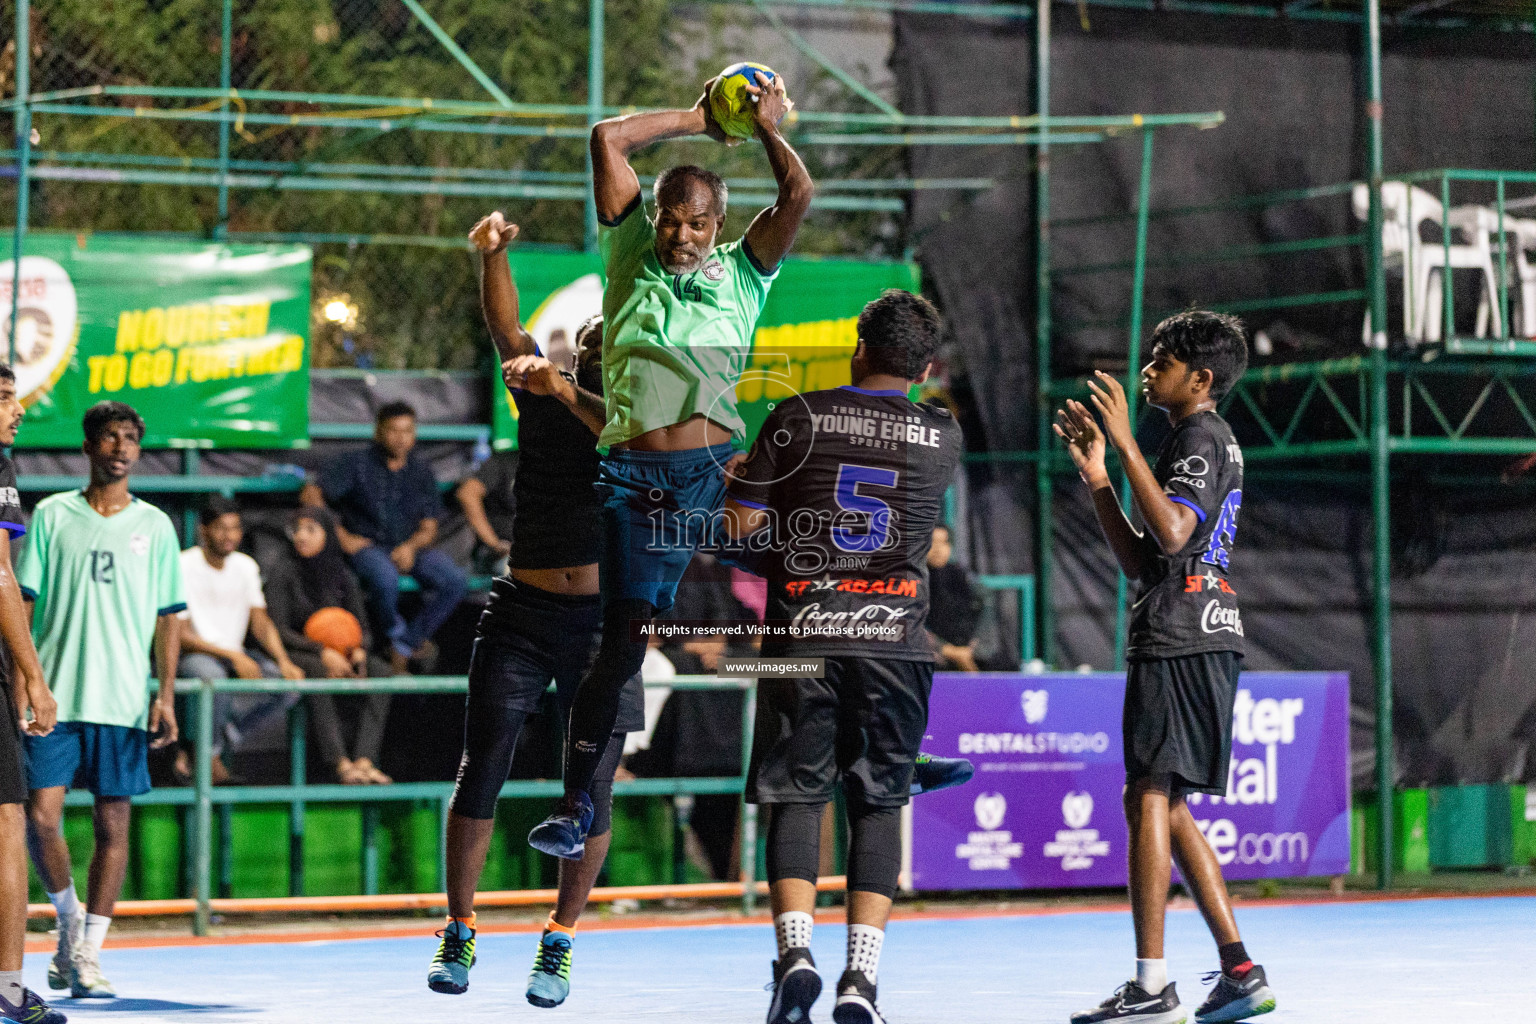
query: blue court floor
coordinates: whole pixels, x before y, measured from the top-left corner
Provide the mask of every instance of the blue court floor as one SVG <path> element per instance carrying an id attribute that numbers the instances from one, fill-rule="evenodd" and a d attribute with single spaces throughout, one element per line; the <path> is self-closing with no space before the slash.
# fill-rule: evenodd
<path id="1" fill-rule="evenodd" d="M 114 1001 L 59 1000 L 55 1005 L 80 1022 L 226 1022 L 368 1024 L 536 1021 L 631 1022 L 653 1021 L 760 1022 L 765 1016 L 773 934 L 767 925 L 591 931 L 577 939 L 572 998 L 556 1010 L 539 1010 L 525 1003 L 523 989 L 536 938 L 528 934 L 483 936 L 469 994 L 455 997 L 430 993 L 423 982 L 436 939 L 422 938 L 112 950 L 102 955 L 103 968 L 123 997 Z M 1536 898 L 1464 898 L 1411 901 L 1239 908 L 1248 950 L 1266 966 L 1280 1006 L 1267 1021 L 1390 1024 L 1536 1022 Z M 1037 916 L 896 921 L 888 937 L 880 974 L 880 1002 L 891 1024 L 1065 1023 L 1070 1012 L 1097 1002 L 1131 973 L 1133 952 L 1128 914 L 1095 912 Z M 1190 1012 L 1204 996 L 1199 974 L 1214 967 L 1215 951 L 1195 911 L 1169 914 L 1169 969 Z M 844 930 L 818 923 L 813 948 L 830 986 L 842 968 Z M 46 955 L 27 956 L 27 982 L 43 990 Z M 811 1019 L 830 1024 L 831 1001 L 825 992 Z"/>

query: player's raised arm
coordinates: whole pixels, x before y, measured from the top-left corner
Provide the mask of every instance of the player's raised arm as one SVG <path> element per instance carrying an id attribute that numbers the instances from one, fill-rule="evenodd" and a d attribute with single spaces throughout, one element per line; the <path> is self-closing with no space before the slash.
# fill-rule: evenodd
<path id="1" fill-rule="evenodd" d="M 633 152 L 659 141 L 695 135 L 706 135 L 719 141 L 727 139 L 710 114 L 708 99 L 711 82 L 705 85 L 704 93 L 691 109 L 637 113 L 601 121 L 594 126 L 590 141 L 594 178 L 594 191 L 598 217 L 605 224 L 614 224 L 628 211 L 641 194 L 639 178 L 627 160 Z"/>
<path id="2" fill-rule="evenodd" d="M 469 234 L 469 239 L 481 256 L 481 297 L 483 314 L 501 362 L 536 352 L 535 343 L 521 325 L 518 294 L 505 253 L 508 246 L 519 232 L 518 226 L 507 222 L 500 211 L 496 211 L 478 221 Z"/>
<path id="3" fill-rule="evenodd" d="M 778 194 L 775 204 L 759 213 L 746 233 L 746 243 L 752 255 L 765 271 L 775 268 L 790 251 L 801 223 L 809 209 L 814 191 L 814 184 L 803 162 L 781 133 L 779 123 L 791 107 L 781 75 L 766 86 L 747 86 L 757 98 L 754 114 L 757 137 L 762 141 L 778 186 Z"/>

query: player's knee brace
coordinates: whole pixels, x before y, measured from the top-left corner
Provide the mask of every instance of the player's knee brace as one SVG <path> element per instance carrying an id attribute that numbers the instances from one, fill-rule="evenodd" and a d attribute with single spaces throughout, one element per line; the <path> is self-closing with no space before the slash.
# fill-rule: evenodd
<path id="1" fill-rule="evenodd" d="M 825 804 L 773 804 L 769 813 L 767 836 L 766 867 L 770 884 L 783 879 L 800 879 L 814 883 L 817 879 L 820 862 L 821 825 Z"/>
<path id="2" fill-rule="evenodd" d="M 453 812 L 463 817 L 485 820 L 493 818 L 500 790 L 508 777 L 517 739 L 525 718 L 524 712 L 505 708 L 495 709 L 476 706 L 466 716 L 465 745 L 450 806 Z"/>
<path id="3" fill-rule="evenodd" d="M 876 893 L 890 898 L 894 896 L 898 885 L 901 861 L 900 807 L 854 806 L 851 802 L 848 809 L 851 838 L 848 865 L 848 890 Z"/>

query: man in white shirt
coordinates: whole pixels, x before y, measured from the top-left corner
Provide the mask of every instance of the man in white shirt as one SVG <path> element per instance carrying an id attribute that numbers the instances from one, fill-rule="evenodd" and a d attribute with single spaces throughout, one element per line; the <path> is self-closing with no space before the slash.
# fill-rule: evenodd
<path id="1" fill-rule="evenodd" d="M 181 615 L 181 652 L 178 675 L 183 678 L 280 678 L 302 681 L 304 673 L 289 659 L 276 626 L 267 613 L 259 567 L 253 558 L 237 550 L 244 536 L 239 507 L 229 499 L 213 495 L 199 515 L 198 545 L 181 552 L 181 564 L 188 607 Z M 221 755 L 275 714 L 285 711 L 297 701 L 298 694 L 218 695 L 214 703 L 213 775 L 215 783 L 229 779 Z M 176 774 L 189 777 L 192 762 L 185 747 L 177 753 Z M 262 651 L 247 653 L 247 637 L 254 637 Z"/>

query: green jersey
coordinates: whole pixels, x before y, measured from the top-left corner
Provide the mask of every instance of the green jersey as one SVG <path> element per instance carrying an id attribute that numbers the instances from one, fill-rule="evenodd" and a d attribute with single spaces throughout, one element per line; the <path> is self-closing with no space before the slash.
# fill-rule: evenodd
<path id="1" fill-rule="evenodd" d="M 754 329 L 778 270 L 762 268 L 743 239 L 716 248 L 695 271 L 682 275 L 670 275 L 655 257 L 655 228 L 638 200 L 628 214 L 604 232 L 601 245 L 607 279 L 603 304 L 605 331 L 602 355 L 607 418 L 598 446 L 611 446 L 702 413 L 740 438 L 746 428 L 737 411 L 736 388 L 749 358 Z"/>
<path id="2" fill-rule="evenodd" d="M 158 617 L 185 609 L 179 543 L 168 516 L 158 508 L 136 498 L 115 514 L 106 518 L 93 510 L 81 490 L 52 495 L 37 505 L 16 575 L 25 597 L 35 602 L 32 630 L 44 674 L 58 702 L 58 720 L 147 728 L 150 656 Z"/>

